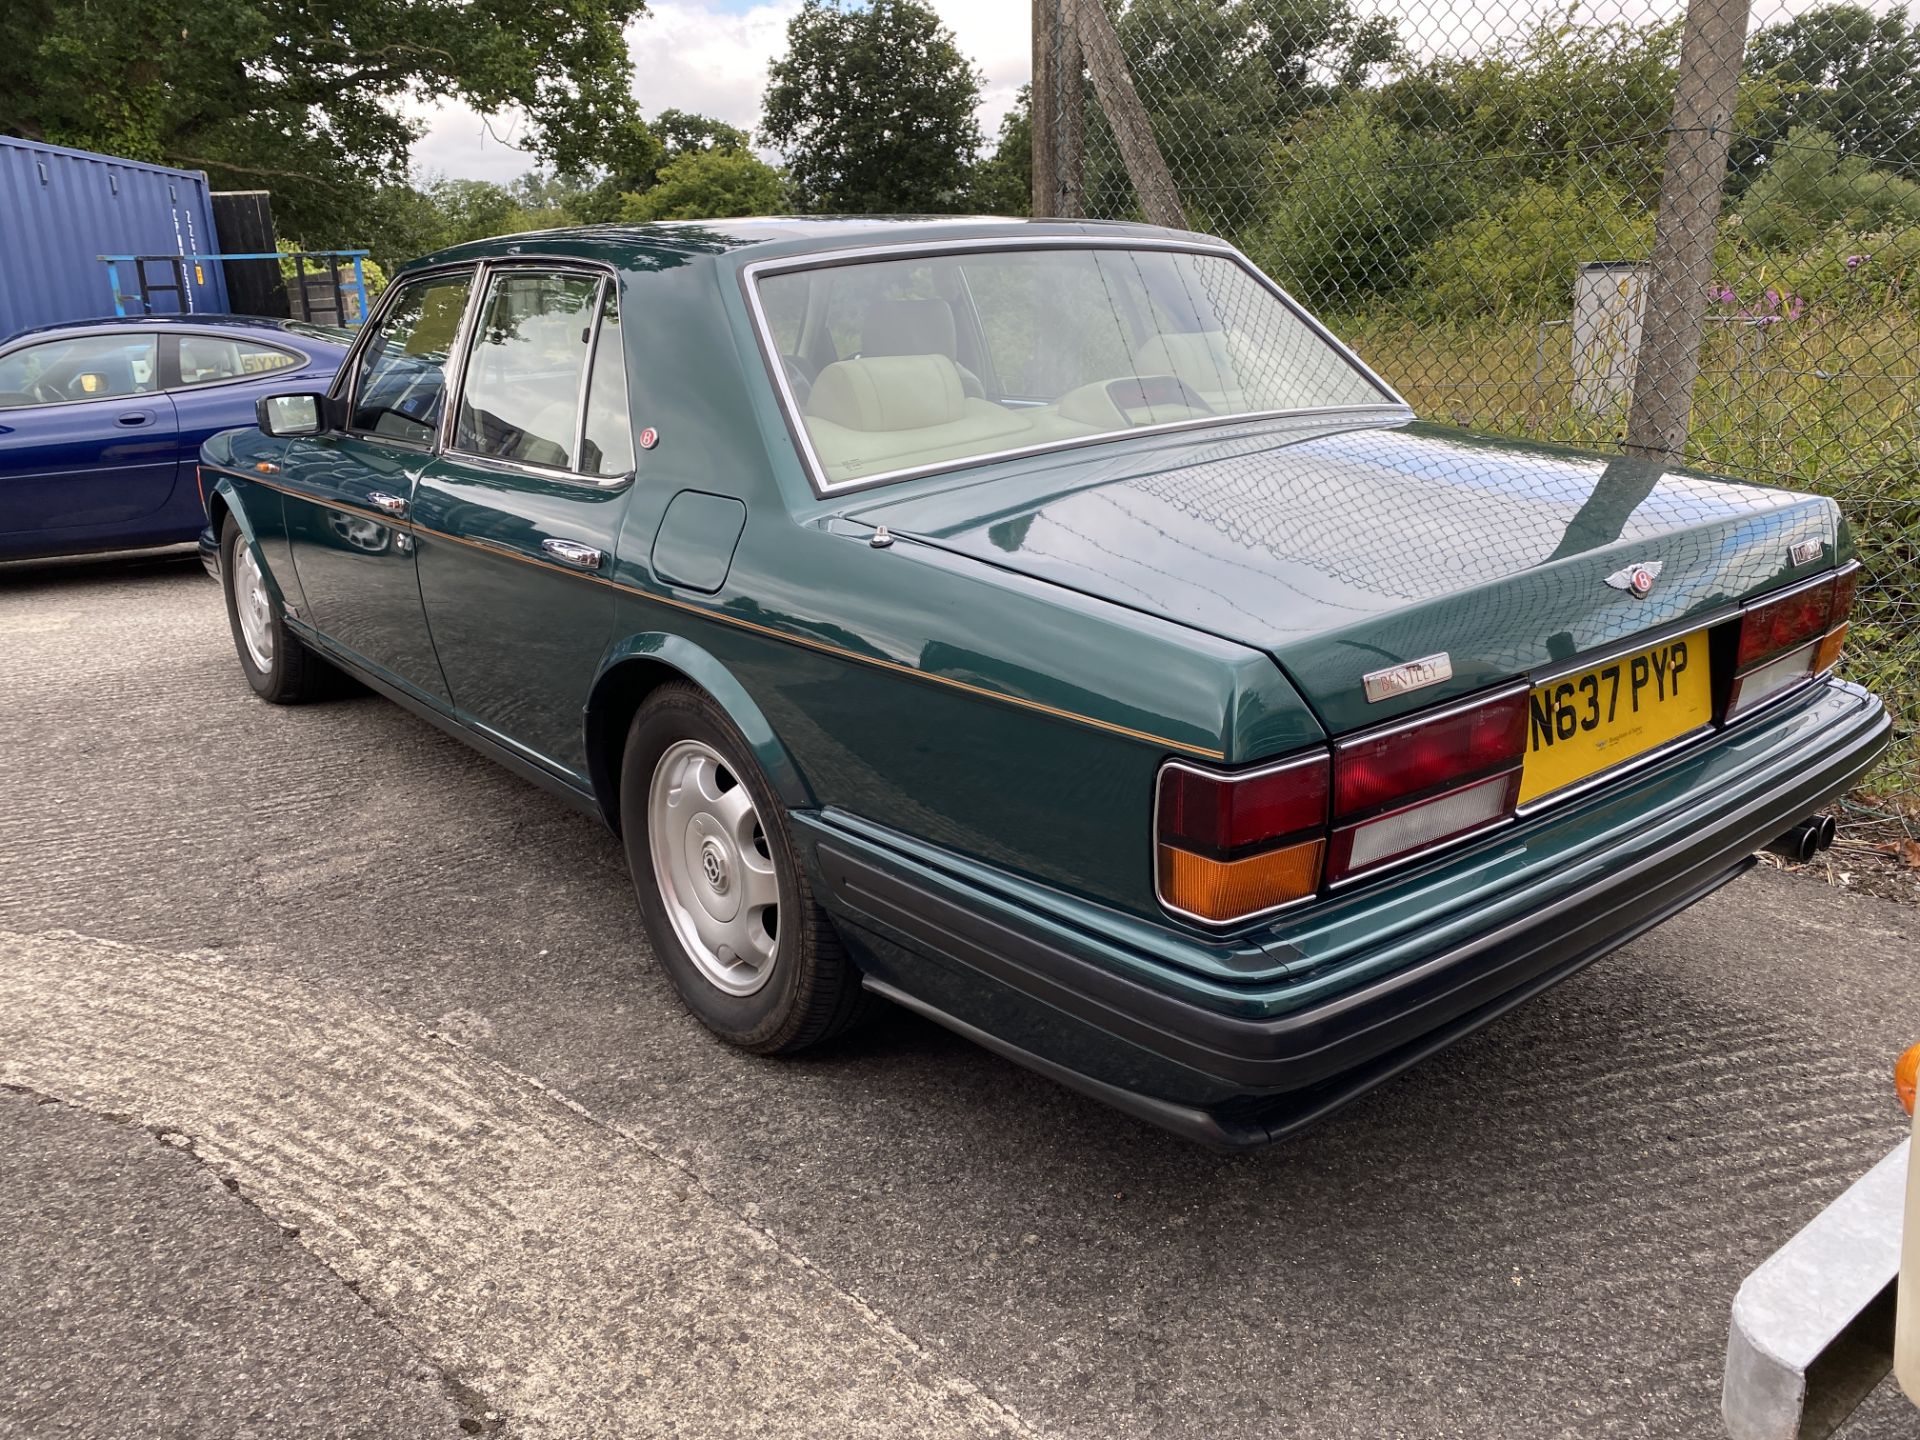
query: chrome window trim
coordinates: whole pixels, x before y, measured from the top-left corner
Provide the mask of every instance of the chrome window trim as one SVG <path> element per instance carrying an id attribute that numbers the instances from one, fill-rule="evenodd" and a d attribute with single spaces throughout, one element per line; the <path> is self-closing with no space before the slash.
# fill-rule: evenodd
<path id="1" fill-rule="evenodd" d="M 1211 779 L 1238 782 L 1307 766 L 1318 761 L 1328 768 L 1328 805 L 1331 810 L 1332 754 L 1323 742 L 1315 748 L 1240 770 L 1214 768 L 1177 758 L 1165 760 L 1155 772 L 1150 834 L 1150 860 L 1155 900 L 1165 912 L 1215 934 L 1309 904 L 1321 897 L 1326 851 L 1331 832 L 1324 823 L 1314 834 L 1314 842 L 1322 845 L 1321 870 L 1314 889 L 1305 895 L 1228 920 L 1215 920 L 1187 911 L 1167 900 L 1161 888 L 1158 857 L 1161 846 L 1160 812 L 1163 776 L 1170 770 L 1182 770 Z"/>
<path id="2" fill-rule="evenodd" d="M 1060 234 L 909 242 L 785 256 L 749 263 L 740 269 L 741 286 L 766 375 L 774 389 L 787 429 L 799 452 L 814 494 L 821 498 L 997 462 L 1135 438 L 1319 415 L 1367 415 L 1388 411 L 1409 419 L 1415 414 L 1405 398 L 1240 251 L 1224 242 L 1202 238 Z M 1135 427 L 1083 437 L 995 451 L 836 482 L 827 478 L 783 369 L 758 290 L 760 277 L 792 271 L 819 270 L 895 259 L 997 251 L 1064 249 L 1145 250 L 1203 255 L 1235 263 L 1382 394 L 1379 403 L 1250 412 Z"/>
<path id="3" fill-rule="evenodd" d="M 455 424 L 481 313 L 496 272 L 520 270 L 588 275 L 598 280 L 575 414 L 574 456 L 581 453 L 595 356 L 607 294 L 618 289 L 618 273 L 611 264 L 568 257 L 516 256 L 479 262 L 473 295 L 463 319 L 449 381 L 450 403 L 445 407 L 434 450 L 443 457 L 534 478 L 567 483 L 598 491 L 615 491 L 631 483 L 638 468 L 609 476 L 592 475 L 562 467 L 549 467 L 463 450 L 454 443 Z"/>

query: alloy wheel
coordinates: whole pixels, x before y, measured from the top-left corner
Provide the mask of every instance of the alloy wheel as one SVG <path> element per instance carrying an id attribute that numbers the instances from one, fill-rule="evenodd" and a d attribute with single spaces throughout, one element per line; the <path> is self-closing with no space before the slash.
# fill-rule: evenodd
<path id="1" fill-rule="evenodd" d="M 648 793 L 648 838 L 658 890 L 677 937 L 707 981 L 726 994 L 743 997 L 759 991 L 771 977 L 778 947 L 779 892 L 775 868 L 760 817 L 748 791 L 718 752 L 701 741 L 686 739 L 671 744 L 658 760 Z"/>
<path id="2" fill-rule="evenodd" d="M 241 536 L 233 546 L 233 590 L 235 609 L 243 642 L 254 665 L 263 675 L 271 672 L 274 655 L 274 639 L 271 602 L 264 575 L 247 541 Z"/>

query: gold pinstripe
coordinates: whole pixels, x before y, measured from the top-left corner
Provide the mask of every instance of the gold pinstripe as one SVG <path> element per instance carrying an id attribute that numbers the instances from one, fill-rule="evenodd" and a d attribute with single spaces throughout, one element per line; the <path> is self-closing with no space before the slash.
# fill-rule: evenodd
<path id="1" fill-rule="evenodd" d="M 464 537 L 271 481 L 260 476 L 209 466 L 205 468 L 312 503 L 371 519 L 392 529 L 468 547 L 496 557 L 539 568 L 570 578 L 597 584 L 651 603 L 677 609 L 697 617 L 840 658 L 1088 727 L 1218 761 L 1227 759 L 1224 751 L 1177 740 L 923 670 L 725 613 L 719 610 L 625 584 L 605 576 L 590 574 L 525 554 L 505 546 Z"/>

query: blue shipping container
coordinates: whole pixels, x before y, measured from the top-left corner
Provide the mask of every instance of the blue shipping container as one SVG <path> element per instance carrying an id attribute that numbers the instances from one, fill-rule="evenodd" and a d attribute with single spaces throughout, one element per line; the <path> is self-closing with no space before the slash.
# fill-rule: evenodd
<path id="1" fill-rule="evenodd" d="M 35 326 L 114 315 L 115 295 L 102 254 L 191 255 L 218 252 L 206 175 L 0 136 L 0 339 Z M 224 313 L 228 303 L 220 264 L 185 261 L 186 293 L 155 295 L 155 312 Z M 128 313 L 138 313 L 138 282 L 129 263 L 118 266 L 120 288 L 129 298 Z M 149 283 L 173 284 L 171 265 L 149 264 Z"/>

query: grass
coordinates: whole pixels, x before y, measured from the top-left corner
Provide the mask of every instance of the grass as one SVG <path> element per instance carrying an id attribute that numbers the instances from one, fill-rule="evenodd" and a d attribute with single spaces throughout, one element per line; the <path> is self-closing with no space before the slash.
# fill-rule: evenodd
<path id="1" fill-rule="evenodd" d="M 1847 674 L 1877 691 L 1896 714 L 1895 748 L 1866 787 L 1910 816 L 1920 803 L 1920 312 L 1906 305 L 1863 316 L 1815 312 L 1771 325 L 1711 323 L 1703 350 L 1687 463 L 1738 478 L 1829 495 L 1840 502 L 1854 530 L 1867 573 L 1850 634 Z M 1331 326 L 1400 389 L 1423 416 L 1484 431 L 1606 449 L 1617 449 L 1624 431 L 1624 411 L 1593 418 L 1575 408 L 1570 328 L 1531 321 L 1436 324 L 1387 311 L 1334 318 Z"/>

